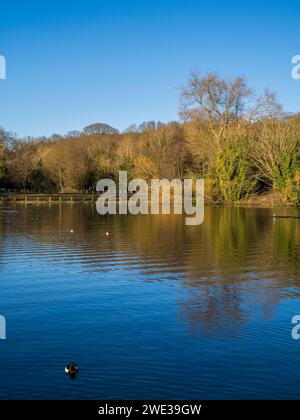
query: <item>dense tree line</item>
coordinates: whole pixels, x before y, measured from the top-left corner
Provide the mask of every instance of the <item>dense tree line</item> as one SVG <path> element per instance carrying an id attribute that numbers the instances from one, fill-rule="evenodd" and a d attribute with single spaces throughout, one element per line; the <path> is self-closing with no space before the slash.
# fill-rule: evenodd
<path id="1" fill-rule="evenodd" d="M 300 115 L 285 115 L 274 94 L 268 91 L 259 97 L 250 90 L 243 79 L 225 80 L 212 73 L 202 77 L 194 72 L 182 92 L 181 121 L 165 124 L 148 121 L 138 126 L 132 125 L 122 133 L 106 124 L 94 124 L 87 127 L 81 132 L 77 131 L 70 132 L 66 136 L 54 135 L 50 138 L 36 138 L 20 139 L 2 129 L 0 131 L 0 188 L 37 192 L 69 192 L 94 189 L 98 179 L 105 177 L 117 178 L 119 170 L 127 170 L 129 178 L 140 177 L 147 180 L 155 177 L 164 178 L 204 177 L 206 181 L 206 198 L 212 201 L 238 201 L 247 197 L 250 193 L 273 192 L 281 203 L 299 203 L 300 179 L 299 153 L 300 137 Z"/>

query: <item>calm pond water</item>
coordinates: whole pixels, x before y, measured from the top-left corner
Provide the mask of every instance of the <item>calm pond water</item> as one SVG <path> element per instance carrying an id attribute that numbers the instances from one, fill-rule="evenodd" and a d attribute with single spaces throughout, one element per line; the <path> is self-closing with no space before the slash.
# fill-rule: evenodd
<path id="1" fill-rule="evenodd" d="M 300 342 L 291 338 L 291 318 L 300 312 L 300 219 L 272 219 L 273 209 L 261 209 L 225 207 L 206 208 L 204 225 L 194 227 L 185 226 L 183 216 L 99 216 L 92 204 L 23 206 L 3 204 L 0 208 L 0 272 L 1 290 L 0 313 L 7 319 L 7 340 L 0 340 L 0 398 L 93 399 L 143 399 L 286 398 L 300 398 Z M 74 381 L 63 372 L 68 361 L 75 361 L 81 370 Z M 300 214 L 296 209 L 276 211 L 281 214 Z"/>

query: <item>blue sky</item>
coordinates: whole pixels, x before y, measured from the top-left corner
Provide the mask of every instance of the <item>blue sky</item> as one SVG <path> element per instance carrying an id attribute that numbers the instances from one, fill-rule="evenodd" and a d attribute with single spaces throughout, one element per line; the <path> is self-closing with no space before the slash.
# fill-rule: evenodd
<path id="1" fill-rule="evenodd" d="M 164 122 L 178 119 L 180 88 L 187 80 L 192 69 L 198 69 L 203 73 L 213 70 L 226 77 L 244 75 L 251 86 L 260 92 L 266 87 L 278 91 L 278 96 L 287 111 L 300 111 L 300 82 L 291 78 L 291 57 L 300 53 L 300 3 L 293 0 L 286 1 L 247 1 L 153 0 L 94 0 L 74 1 L 59 0 L 33 1 L 10 1 L 1 3 L 0 20 L 0 53 L 7 59 L 7 80 L 0 82 L 0 125 L 21 135 L 49 135 L 55 132 L 62 133 L 96 122 L 104 122 L 122 130 L 132 123 L 147 120 L 160 120 Z"/>

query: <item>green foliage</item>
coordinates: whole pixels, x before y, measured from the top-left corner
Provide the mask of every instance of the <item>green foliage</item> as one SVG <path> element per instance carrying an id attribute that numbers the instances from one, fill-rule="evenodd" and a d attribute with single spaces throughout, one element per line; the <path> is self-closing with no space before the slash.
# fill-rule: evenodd
<path id="1" fill-rule="evenodd" d="M 127 171 L 127 173 L 128 179 L 132 179 L 134 174 L 134 162 L 128 158 L 127 158 L 123 160 L 123 161 L 120 165 L 120 171 Z"/>
<path id="2" fill-rule="evenodd" d="M 290 153 L 284 153 L 279 151 L 276 162 L 273 167 L 274 175 L 274 189 L 281 193 L 282 201 L 286 202 L 290 201 L 296 204 L 299 199 L 299 197 L 296 180 L 296 176 L 298 167 L 296 151 L 295 150 Z"/>
<path id="3" fill-rule="evenodd" d="M 97 182 L 101 179 L 101 177 L 97 170 L 89 170 L 85 175 L 83 181 L 83 188 L 86 190 L 90 189 L 90 188 L 95 190 Z"/>
<path id="4" fill-rule="evenodd" d="M 248 196 L 250 192 L 252 192 L 256 183 L 255 177 L 251 177 L 250 170 L 250 164 L 247 158 L 246 151 L 244 146 L 242 140 L 231 140 L 226 141 L 222 150 L 216 158 L 215 173 L 216 184 L 224 200 L 238 201 Z"/>
<path id="5" fill-rule="evenodd" d="M 57 188 L 55 184 L 49 175 L 46 171 L 44 171 L 42 167 L 37 167 L 31 171 L 26 180 L 25 185 L 26 189 L 27 189 L 33 192 L 42 192 L 40 193 L 54 192 Z"/>

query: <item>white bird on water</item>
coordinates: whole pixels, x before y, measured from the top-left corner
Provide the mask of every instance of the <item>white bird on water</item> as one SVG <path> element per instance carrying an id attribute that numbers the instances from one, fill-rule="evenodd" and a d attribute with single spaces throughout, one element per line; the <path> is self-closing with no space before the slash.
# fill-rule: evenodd
<path id="1" fill-rule="evenodd" d="M 70 233 L 74 233 L 74 230 L 72 229 L 71 228 Z"/>
<path id="2" fill-rule="evenodd" d="M 106 236 L 109 236 L 109 232 L 106 232 Z"/>

